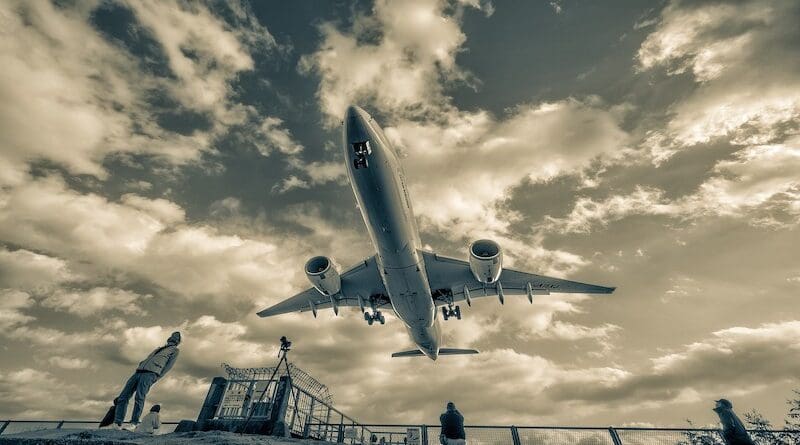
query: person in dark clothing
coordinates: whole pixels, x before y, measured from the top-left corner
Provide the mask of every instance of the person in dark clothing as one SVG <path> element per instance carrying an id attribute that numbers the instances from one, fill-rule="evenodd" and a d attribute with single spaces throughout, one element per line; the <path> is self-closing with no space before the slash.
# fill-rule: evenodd
<path id="1" fill-rule="evenodd" d="M 440 417 L 441 430 L 440 437 L 440 442 L 444 445 L 466 445 L 464 425 L 464 419 L 460 412 L 457 410 L 453 402 L 448 402 L 447 405 L 446 410 Z"/>
<path id="2" fill-rule="evenodd" d="M 165 345 L 155 349 L 146 359 L 139 363 L 135 372 L 129 379 L 118 397 L 118 403 L 115 410 L 114 427 L 121 430 L 125 416 L 129 399 L 135 392 L 135 401 L 131 419 L 131 430 L 139 424 L 146 396 L 151 386 L 171 369 L 177 359 L 179 352 L 178 346 L 181 341 L 181 332 L 174 332 L 167 341 Z"/>
<path id="3" fill-rule="evenodd" d="M 726 399 L 715 400 L 716 404 L 714 410 L 719 417 L 722 428 L 722 437 L 727 445 L 755 445 L 742 422 L 734 412 L 732 403 Z"/>
<path id="4" fill-rule="evenodd" d="M 113 405 L 109 409 L 99 424 L 99 429 L 110 425 L 114 422 L 116 407 L 118 403 L 118 398 L 113 399 Z"/>

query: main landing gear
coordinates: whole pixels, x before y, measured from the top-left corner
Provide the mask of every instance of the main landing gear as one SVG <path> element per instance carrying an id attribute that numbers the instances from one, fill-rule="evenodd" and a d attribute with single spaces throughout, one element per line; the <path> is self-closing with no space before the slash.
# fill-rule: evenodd
<path id="1" fill-rule="evenodd" d="M 443 318 L 446 322 L 450 317 L 455 316 L 457 320 L 461 320 L 461 314 L 460 307 L 456 305 L 455 306 L 451 303 L 447 306 L 442 306 L 442 310 Z"/>
<path id="2" fill-rule="evenodd" d="M 364 312 L 364 317 L 368 324 L 368 325 L 372 325 L 375 321 L 379 321 L 381 325 L 385 324 L 385 319 L 381 312 L 380 311 L 376 311 L 371 314 L 367 312 Z"/>

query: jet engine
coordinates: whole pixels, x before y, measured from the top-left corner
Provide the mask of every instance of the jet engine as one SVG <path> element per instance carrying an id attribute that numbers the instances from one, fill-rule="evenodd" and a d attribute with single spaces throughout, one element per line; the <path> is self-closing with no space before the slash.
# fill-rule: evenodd
<path id="1" fill-rule="evenodd" d="M 322 294 L 328 296 L 332 296 L 338 293 L 341 289 L 341 279 L 338 272 L 329 258 L 324 256 L 317 256 L 309 259 L 305 266 L 305 272 L 308 279 L 315 288 Z"/>
<path id="2" fill-rule="evenodd" d="M 493 241 L 484 239 L 473 242 L 469 248 L 469 261 L 470 269 L 476 279 L 482 283 L 493 283 L 497 281 L 502 271 L 502 264 L 503 254 L 499 245 Z"/>

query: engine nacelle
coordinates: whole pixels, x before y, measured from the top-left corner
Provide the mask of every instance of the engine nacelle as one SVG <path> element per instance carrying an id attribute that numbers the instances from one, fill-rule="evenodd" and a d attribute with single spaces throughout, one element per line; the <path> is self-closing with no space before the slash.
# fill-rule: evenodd
<path id="1" fill-rule="evenodd" d="M 307 277 L 313 286 L 323 295 L 330 296 L 337 294 L 341 289 L 341 277 L 330 259 L 324 256 L 317 256 L 310 259 L 306 264 L 304 269 Z"/>
<path id="2" fill-rule="evenodd" d="M 502 266 L 503 254 L 499 245 L 493 241 L 484 239 L 473 242 L 469 248 L 469 263 L 471 271 L 476 279 L 482 283 L 493 283 L 498 280 L 502 271 Z"/>

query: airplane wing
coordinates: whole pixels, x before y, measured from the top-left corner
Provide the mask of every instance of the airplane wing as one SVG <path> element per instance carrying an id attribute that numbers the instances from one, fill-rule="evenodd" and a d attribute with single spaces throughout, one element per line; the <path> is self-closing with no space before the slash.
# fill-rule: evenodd
<path id="1" fill-rule="evenodd" d="M 488 296 L 499 296 L 498 287 L 495 283 L 485 284 L 476 280 L 471 271 L 468 262 L 443 256 L 430 252 L 420 251 L 424 260 L 431 288 L 437 305 L 447 305 L 451 294 L 453 302 L 465 300 L 465 287 L 470 299 Z M 501 273 L 499 281 L 499 287 L 504 295 L 529 295 L 530 300 L 535 295 L 547 295 L 551 293 L 571 293 L 608 294 L 613 292 L 615 288 L 589 284 L 528 273 L 504 268 Z"/>
<path id="2" fill-rule="evenodd" d="M 341 274 L 341 291 L 332 297 L 322 294 L 313 287 L 257 313 L 261 317 L 266 317 L 293 312 L 300 312 L 313 311 L 315 315 L 317 310 L 333 308 L 331 298 L 335 299 L 337 306 L 346 307 L 359 307 L 358 295 L 367 309 L 371 307 L 370 298 L 376 309 L 388 305 L 390 302 L 379 273 L 374 255 L 353 266 Z"/>

